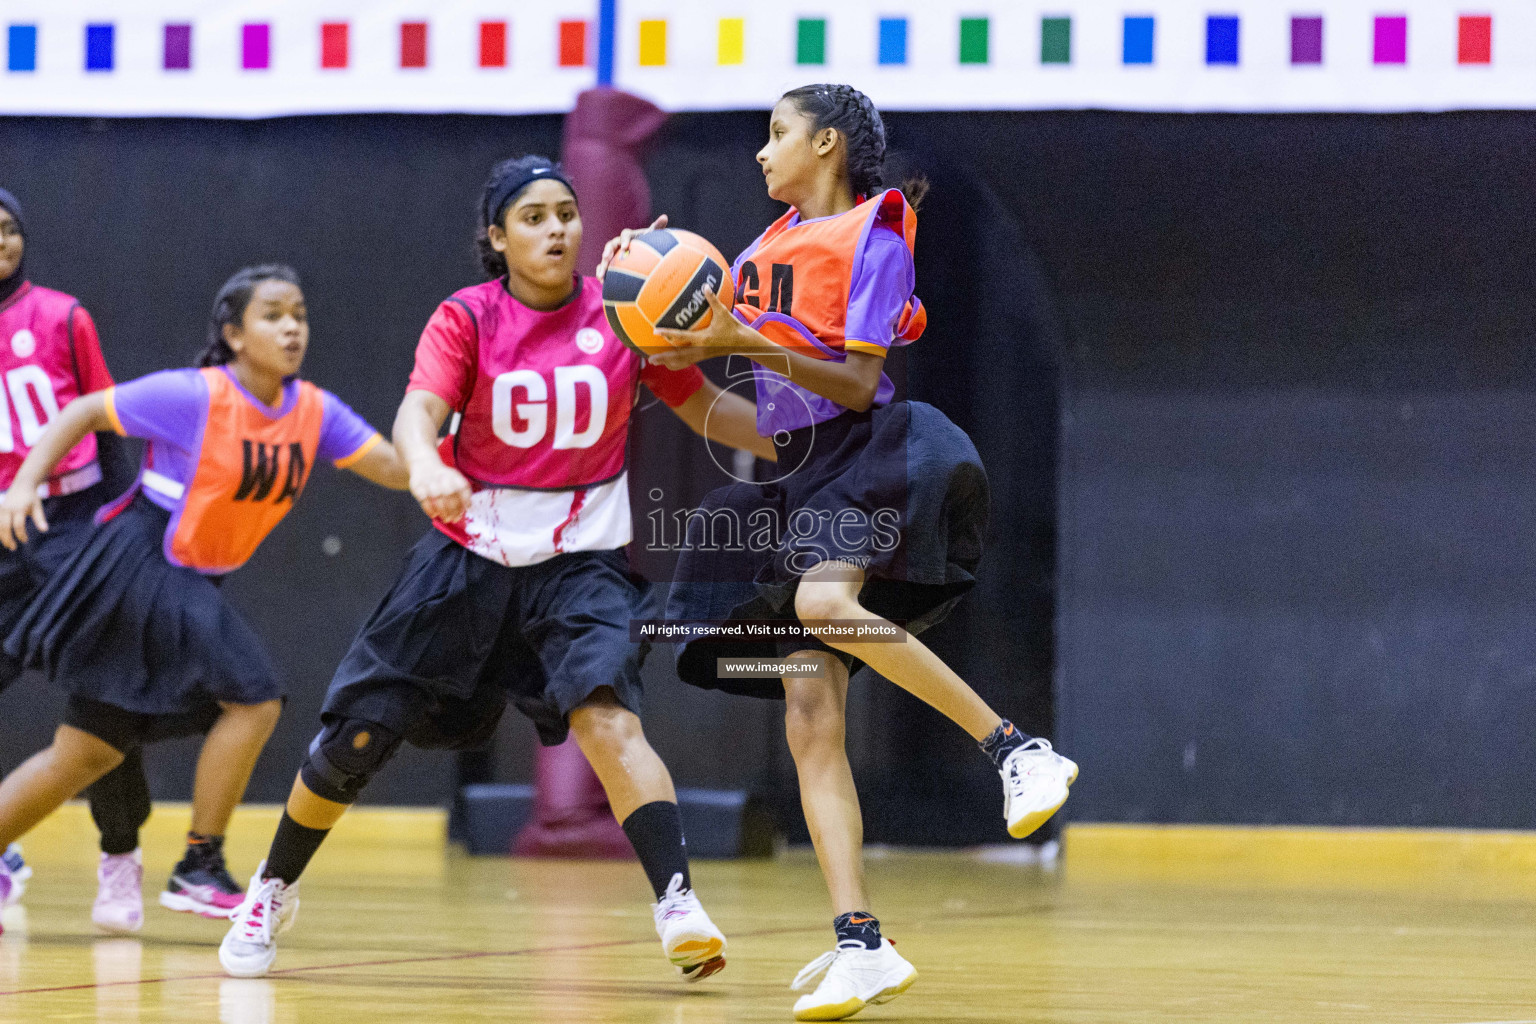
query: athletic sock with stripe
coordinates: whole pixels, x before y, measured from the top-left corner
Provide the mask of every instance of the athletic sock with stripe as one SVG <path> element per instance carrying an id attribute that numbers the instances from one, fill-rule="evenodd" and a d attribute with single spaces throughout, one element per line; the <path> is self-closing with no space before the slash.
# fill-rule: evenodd
<path id="1" fill-rule="evenodd" d="M 1003 719 L 993 732 L 980 742 L 981 749 L 994 763 L 1000 771 L 1004 762 L 1012 751 L 1023 745 L 1031 739 L 1007 719 Z"/>
<path id="2" fill-rule="evenodd" d="M 881 945 L 880 923 L 873 915 L 863 911 L 853 911 L 835 918 L 834 925 L 837 937 L 837 946 L 842 947 L 846 943 L 858 942 L 870 949 L 879 949 Z"/>

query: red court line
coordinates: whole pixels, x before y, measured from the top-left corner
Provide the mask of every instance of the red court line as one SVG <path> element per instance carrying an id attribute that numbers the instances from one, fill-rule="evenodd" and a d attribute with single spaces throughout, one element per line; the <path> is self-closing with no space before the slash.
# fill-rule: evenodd
<path id="1" fill-rule="evenodd" d="M 352 969 L 376 966 L 392 966 L 501 957 L 512 957 L 543 953 L 570 953 L 653 943 L 655 939 L 645 938 L 553 947 L 535 947 L 513 950 L 491 951 L 477 951 L 416 957 L 349 962 L 274 970 L 267 977 L 322 971 Z M 127 986 L 137 986 L 195 980 L 237 980 L 222 972 L 216 973 L 147 978 L 101 983 L 90 983 L 0 991 L 0 998 L 13 996 Z M 820 927 L 797 927 L 739 932 L 733 937 L 753 937 L 821 931 Z"/>
<path id="2" fill-rule="evenodd" d="M 266 977 L 377 966 L 390 966 L 467 960 L 497 957 L 513 957 L 544 953 L 569 953 L 647 944 L 657 940 L 645 938 L 553 947 L 533 947 L 514 950 L 478 951 L 415 957 L 350 962 L 273 970 Z M 38 994 L 197 980 L 225 980 L 231 977 L 222 972 L 214 973 L 138 979 L 101 983 L 90 983 L 0 991 L 0 998 L 30 994 Z M 746 938 L 822 932 L 824 925 L 753 930 L 734 933 L 731 938 Z M 975 921 L 1014 916 L 1029 911 L 1014 911 L 946 916 L 944 922 Z"/>

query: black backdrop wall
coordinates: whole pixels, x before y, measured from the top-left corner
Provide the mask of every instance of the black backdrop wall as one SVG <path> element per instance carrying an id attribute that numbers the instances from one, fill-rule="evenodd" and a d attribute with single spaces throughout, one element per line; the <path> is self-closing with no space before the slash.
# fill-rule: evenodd
<path id="1" fill-rule="evenodd" d="M 1067 113 L 890 116 L 898 164 L 925 170 L 936 186 L 921 218 L 918 275 L 934 327 L 892 363 L 908 395 L 935 403 L 975 436 L 994 482 L 994 538 L 978 591 L 931 640 L 983 693 L 1031 730 L 1054 731 L 1085 768 L 1069 809 L 1087 819 L 1519 825 L 1530 821 L 1533 646 L 1528 639 L 1530 556 L 1521 527 L 1535 490 L 1522 471 L 1536 433 L 1529 346 L 1532 210 L 1527 116 L 1496 114 L 1383 117 L 1197 117 Z M 284 258 L 305 273 L 315 333 L 306 372 L 387 429 L 420 327 L 442 296 L 477 279 L 469 248 L 475 195 L 491 161 L 510 152 L 558 149 L 558 118 L 338 117 L 252 122 L 14 119 L 0 123 L 0 180 L 28 205 L 33 278 L 80 295 L 100 320 L 110 365 L 121 378 L 185 361 L 197 349 L 210 296 L 227 273 L 244 262 Z M 293 680 L 294 697 L 253 783 L 251 799 L 279 800 L 310 734 L 329 670 L 424 523 L 409 501 L 338 475 L 316 480 L 305 501 L 230 586 Z M 965 843 L 1001 839 L 995 777 L 964 735 L 891 685 L 858 679 L 850 740 L 873 841 Z M 662 655 L 651 659 L 648 729 L 683 784 L 757 787 L 792 810 L 793 784 L 775 707 L 682 688 Z M 776 213 L 753 163 L 762 114 L 677 117 L 647 163 L 657 206 L 734 253 Z M 652 486 L 685 501 L 714 485 L 720 473 L 662 408 L 641 415 L 632 490 L 640 516 Z M 0 696 L 0 767 L 44 743 L 58 702 L 32 679 Z M 450 785 L 446 758 L 410 753 L 374 785 L 372 801 L 440 802 Z M 185 796 L 190 767 L 184 746 L 151 755 L 157 796 Z M 508 715 L 495 759 L 503 777 L 525 774 L 531 731 Z"/>
<path id="2" fill-rule="evenodd" d="M 12 119 L 1 127 L 0 180 L 22 197 L 29 214 L 29 266 L 35 280 L 79 294 L 99 320 L 110 365 L 121 379 L 185 361 L 199 348 L 210 297 L 227 274 L 244 263 L 282 259 L 301 269 L 312 314 L 312 344 L 305 375 L 338 392 L 379 427 L 389 428 L 421 326 L 442 297 L 479 278 L 471 247 L 478 189 L 493 160 L 520 151 L 559 151 L 559 118 L 337 117 L 257 121 Z M 974 397 L 1000 385 L 997 361 L 977 358 L 983 344 L 1000 350 L 1023 388 L 1042 403 L 994 444 L 999 492 L 1027 495 L 1010 518 L 1028 531 L 1006 533 L 980 599 L 934 639 L 996 699 L 1042 729 L 1049 724 L 1051 473 L 1054 455 L 1051 391 L 1027 346 L 1030 309 L 1009 302 L 998 288 L 971 302 L 974 276 L 1005 266 L 1021 247 L 997 198 L 976 207 L 974 171 L 936 166 L 936 181 L 954 175 L 955 188 L 941 191 L 921 273 L 935 278 L 924 294 L 941 326 L 924 342 L 920 392 L 972 428 L 987 414 Z M 353 630 L 384 590 L 425 521 L 406 496 L 381 494 L 343 474 L 322 477 L 249 566 L 231 578 L 228 591 L 268 639 L 293 688 L 286 714 L 254 777 L 250 799 L 281 800 L 315 724 L 320 695 Z M 970 842 L 1001 838 L 995 776 L 962 734 L 886 683 L 861 679 L 849 739 L 868 798 L 871 841 Z M 783 807 L 789 831 L 802 830 L 777 707 L 694 691 L 675 681 L 665 648 L 649 661 L 648 730 L 681 784 L 753 788 Z M 736 252 L 776 215 L 752 158 L 762 132 L 761 114 L 678 118 L 651 157 L 656 206 Z M 642 526 L 649 491 L 659 487 L 669 508 L 693 501 L 724 479 L 700 445 L 660 406 L 640 416 L 632 488 Z M 0 757 L 7 768 L 47 740 L 60 701 L 41 680 L 30 679 L 0 697 Z M 400 758 L 366 794 L 371 801 L 439 803 L 449 795 L 452 763 L 444 756 L 412 752 Z M 182 798 L 190 791 L 192 741 L 152 750 L 148 759 L 156 795 Z M 493 759 L 501 778 L 527 777 L 533 740 L 527 724 L 510 714 Z M 639 552 L 639 563 L 663 580 L 668 566 Z M 340 553 L 322 553 L 334 537 Z"/>

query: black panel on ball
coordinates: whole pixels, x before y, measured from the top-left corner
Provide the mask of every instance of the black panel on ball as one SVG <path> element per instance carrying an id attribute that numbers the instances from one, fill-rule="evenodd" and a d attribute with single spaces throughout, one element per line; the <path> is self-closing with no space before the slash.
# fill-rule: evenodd
<path id="1" fill-rule="evenodd" d="M 626 333 L 613 305 L 605 303 L 604 309 L 607 320 L 616 337 L 622 342 L 633 349 L 637 348 L 633 341 Z"/>
<path id="2" fill-rule="evenodd" d="M 602 296 L 605 302 L 630 303 L 637 301 L 639 294 L 647 279 L 646 277 L 611 267 L 603 278 Z"/>
<path id="3" fill-rule="evenodd" d="M 658 254 L 664 256 L 678 244 L 675 236 L 669 231 L 665 229 L 659 229 L 636 236 L 635 241 L 642 242 L 654 249 Z"/>

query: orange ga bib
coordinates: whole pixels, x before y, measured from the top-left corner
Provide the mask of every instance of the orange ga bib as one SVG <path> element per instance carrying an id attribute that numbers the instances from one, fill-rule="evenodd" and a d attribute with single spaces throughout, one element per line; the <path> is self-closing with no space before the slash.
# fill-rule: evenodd
<path id="1" fill-rule="evenodd" d="M 840 215 L 792 225 L 793 209 L 768 228 L 738 266 L 736 311 L 747 324 L 777 344 L 822 359 L 840 359 L 845 349 L 847 310 L 853 281 L 868 232 L 877 224 L 890 228 L 903 238 L 910 252 L 915 247 L 916 215 L 900 191 L 892 188 Z M 926 324 L 926 313 L 919 302 L 909 299 L 897 328 L 897 344 L 908 343 L 920 336 Z M 865 342 L 884 342 L 890 339 L 850 339 Z"/>

